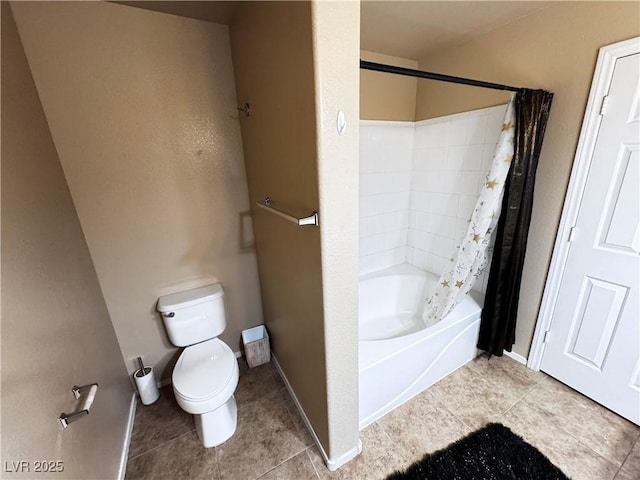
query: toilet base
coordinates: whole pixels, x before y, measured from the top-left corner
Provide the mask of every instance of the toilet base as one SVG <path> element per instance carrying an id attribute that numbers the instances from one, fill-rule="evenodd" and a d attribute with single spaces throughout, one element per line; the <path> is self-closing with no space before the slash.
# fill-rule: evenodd
<path id="1" fill-rule="evenodd" d="M 194 419 L 197 433 L 200 440 L 205 448 L 209 448 L 217 446 L 229 439 L 235 432 L 237 424 L 237 405 L 233 394 L 226 403 L 213 411 L 202 414 L 195 414 Z"/>

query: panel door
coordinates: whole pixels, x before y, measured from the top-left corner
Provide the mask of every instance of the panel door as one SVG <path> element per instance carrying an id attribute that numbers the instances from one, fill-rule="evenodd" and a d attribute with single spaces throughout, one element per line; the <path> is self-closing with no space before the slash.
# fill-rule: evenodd
<path id="1" fill-rule="evenodd" d="M 593 155 L 575 226 L 571 235 L 571 243 L 540 368 L 554 377 L 635 423 L 640 424 L 640 314 L 639 310 L 640 238 L 640 89 L 639 82 L 640 53 L 617 59 Z"/>

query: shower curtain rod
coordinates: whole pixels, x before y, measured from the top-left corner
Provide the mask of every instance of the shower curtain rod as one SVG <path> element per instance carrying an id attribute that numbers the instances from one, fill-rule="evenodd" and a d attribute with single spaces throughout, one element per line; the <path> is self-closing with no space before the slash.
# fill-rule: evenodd
<path id="1" fill-rule="evenodd" d="M 480 87 L 508 91 L 519 92 L 526 89 L 523 88 L 505 85 L 453 76 L 417 70 L 360 60 L 360 68 L 362 69 L 402 75 L 421 78 L 448 82 Z"/>

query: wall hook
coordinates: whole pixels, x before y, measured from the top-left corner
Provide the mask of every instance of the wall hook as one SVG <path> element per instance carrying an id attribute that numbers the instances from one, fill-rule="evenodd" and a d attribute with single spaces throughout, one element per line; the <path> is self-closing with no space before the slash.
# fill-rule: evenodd
<path id="1" fill-rule="evenodd" d="M 248 117 L 249 117 L 252 111 L 249 103 L 245 103 L 242 107 L 237 107 L 237 111 L 238 110 L 242 112 Z"/>

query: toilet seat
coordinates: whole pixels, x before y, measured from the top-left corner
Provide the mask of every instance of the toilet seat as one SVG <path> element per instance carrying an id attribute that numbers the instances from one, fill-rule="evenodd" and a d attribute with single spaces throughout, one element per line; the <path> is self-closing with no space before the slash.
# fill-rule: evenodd
<path id="1" fill-rule="evenodd" d="M 187 347 L 181 354 L 173 370 L 172 377 L 173 389 L 179 405 L 189 413 L 198 414 L 208 412 L 222 405 L 231 397 L 238 383 L 239 373 L 237 360 L 231 349 L 223 342 L 216 338 Z"/>

